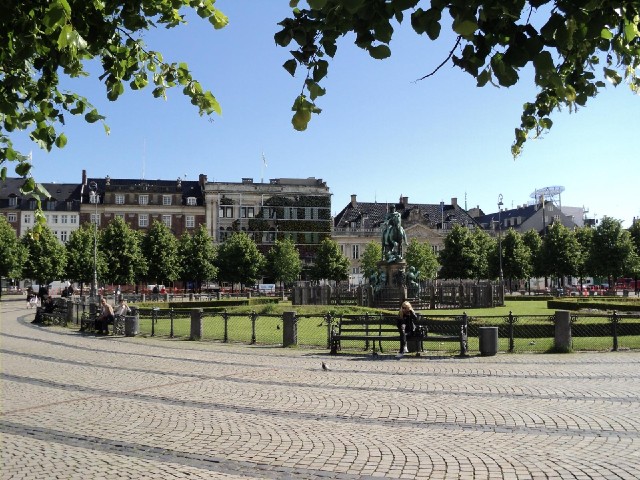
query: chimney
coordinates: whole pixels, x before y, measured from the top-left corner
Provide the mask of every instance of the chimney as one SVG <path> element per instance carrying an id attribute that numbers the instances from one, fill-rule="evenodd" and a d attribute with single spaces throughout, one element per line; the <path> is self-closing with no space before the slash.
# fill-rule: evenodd
<path id="1" fill-rule="evenodd" d="M 87 174 L 86 169 L 83 169 L 82 172 L 82 185 L 87 185 Z"/>
<path id="2" fill-rule="evenodd" d="M 356 208 L 357 204 L 357 200 L 356 199 L 357 195 L 356 194 L 352 194 L 351 197 L 351 206 L 352 208 Z"/>
<path id="3" fill-rule="evenodd" d="M 207 181 L 207 175 L 203 174 L 199 174 L 199 183 L 203 189 Z"/>
<path id="4" fill-rule="evenodd" d="M 401 202 L 404 207 L 407 208 L 408 204 L 408 197 L 406 196 L 401 196 Z"/>
<path id="5" fill-rule="evenodd" d="M 458 206 L 457 205 L 457 197 L 452 197 L 451 200 L 451 205 L 454 207 Z"/>

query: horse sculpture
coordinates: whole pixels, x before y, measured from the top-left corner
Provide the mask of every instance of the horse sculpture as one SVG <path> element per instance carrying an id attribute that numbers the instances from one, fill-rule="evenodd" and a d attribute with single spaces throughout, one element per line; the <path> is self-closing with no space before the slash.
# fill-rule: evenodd
<path id="1" fill-rule="evenodd" d="M 387 218 L 384 223 L 384 227 L 382 231 L 382 241 L 383 259 L 387 261 L 387 263 L 393 263 L 402 260 L 403 246 L 408 244 L 405 232 L 401 225 L 400 212 L 394 212 L 388 214 Z"/>

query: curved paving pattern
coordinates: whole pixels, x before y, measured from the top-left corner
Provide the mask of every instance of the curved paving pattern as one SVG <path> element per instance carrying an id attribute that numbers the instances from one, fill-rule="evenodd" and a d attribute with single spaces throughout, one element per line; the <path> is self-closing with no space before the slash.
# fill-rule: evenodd
<path id="1" fill-rule="evenodd" d="M 23 302 L 4 301 L 1 305 L 0 344 L 2 371 L 2 401 L 0 423 L 3 479 L 98 478 L 110 479 L 169 478 L 336 478 L 531 479 L 556 478 L 597 479 L 638 478 L 640 470 L 640 352 L 555 355 L 503 355 L 465 359 L 436 357 L 415 358 L 328 356 L 323 352 L 162 340 L 84 336 L 72 330 L 38 327 L 28 323 L 34 313 L 23 308 Z M 320 370 L 320 361 L 328 363 L 330 372 Z"/>

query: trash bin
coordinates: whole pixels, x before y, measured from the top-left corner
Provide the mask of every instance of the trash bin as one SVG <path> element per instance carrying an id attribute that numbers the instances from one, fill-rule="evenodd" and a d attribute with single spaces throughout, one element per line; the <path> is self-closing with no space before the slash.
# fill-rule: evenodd
<path id="1" fill-rule="evenodd" d="M 492 356 L 497 354 L 498 350 L 498 327 L 479 327 L 479 348 L 481 356 Z"/>
<path id="2" fill-rule="evenodd" d="M 137 335 L 139 332 L 139 319 L 138 315 L 133 315 L 129 316 L 125 316 L 125 336 L 130 337 Z"/>

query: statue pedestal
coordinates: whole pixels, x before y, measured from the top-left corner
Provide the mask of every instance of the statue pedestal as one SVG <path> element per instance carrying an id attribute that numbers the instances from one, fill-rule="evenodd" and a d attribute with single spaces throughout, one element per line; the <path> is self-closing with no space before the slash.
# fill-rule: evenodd
<path id="1" fill-rule="evenodd" d="M 401 303 L 407 299 L 407 291 L 405 281 L 405 274 L 407 265 L 405 260 L 389 263 L 382 261 L 378 263 L 379 272 L 385 273 L 385 283 L 378 288 L 374 293 L 374 306 L 378 308 L 383 308 L 393 310 L 399 309 Z"/>

